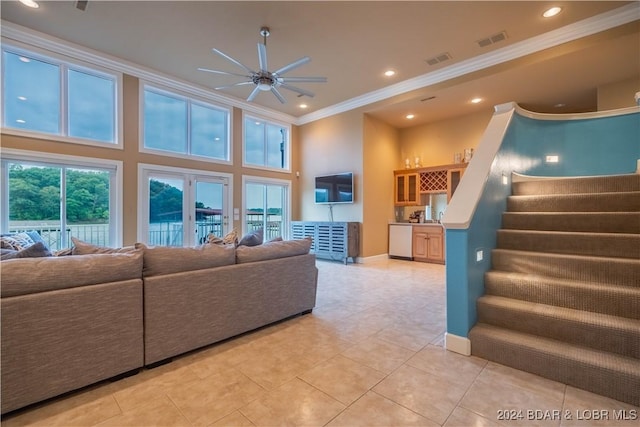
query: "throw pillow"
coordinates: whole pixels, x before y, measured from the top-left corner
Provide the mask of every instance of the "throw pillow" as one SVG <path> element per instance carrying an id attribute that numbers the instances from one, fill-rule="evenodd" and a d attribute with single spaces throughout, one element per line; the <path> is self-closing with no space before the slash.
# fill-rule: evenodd
<path id="1" fill-rule="evenodd" d="M 206 242 L 204 243 L 213 244 L 223 244 L 223 239 L 219 237 L 212 233 L 210 233 L 207 235 Z"/>
<path id="2" fill-rule="evenodd" d="M 90 244 L 74 237 L 71 237 L 72 243 L 73 241 L 72 255 L 104 254 L 121 253 L 127 253 L 135 251 L 135 246 L 130 246 L 118 248 L 114 248 Z"/>
<path id="3" fill-rule="evenodd" d="M 16 234 L 5 235 L 0 238 L 0 248 L 9 249 L 19 251 L 32 245 L 36 242 L 26 233 L 14 233 Z"/>
<path id="4" fill-rule="evenodd" d="M 249 233 L 242 237 L 242 239 L 238 242 L 238 246 L 257 246 L 263 244 L 263 227 L 253 231 Z"/>
<path id="5" fill-rule="evenodd" d="M 3 260 L 21 258 L 49 257 L 53 256 L 46 245 L 42 242 L 37 242 L 21 250 L 16 251 L 12 251 L 8 253 L 3 253 L 0 259 Z"/>
<path id="6" fill-rule="evenodd" d="M 267 243 L 279 241 L 283 241 L 283 238 L 280 236 L 276 237 L 275 237 L 268 241 Z"/>
<path id="7" fill-rule="evenodd" d="M 54 252 L 53 255 L 57 257 L 60 256 L 69 256 L 73 254 L 73 248 L 66 248 Z"/>
<path id="8" fill-rule="evenodd" d="M 238 243 L 238 233 L 236 229 L 234 228 L 231 232 L 227 233 L 222 239 L 222 243 L 225 244 L 230 244 L 237 245 Z"/>

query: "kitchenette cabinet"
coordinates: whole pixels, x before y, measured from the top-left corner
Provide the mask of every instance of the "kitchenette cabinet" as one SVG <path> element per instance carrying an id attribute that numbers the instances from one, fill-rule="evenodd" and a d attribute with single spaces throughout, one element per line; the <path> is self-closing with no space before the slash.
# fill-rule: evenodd
<path id="1" fill-rule="evenodd" d="M 401 173 L 395 175 L 395 190 L 394 194 L 395 200 L 395 204 L 400 206 L 405 205 L 418 205 L 419 201 L 419 175 L 416 173 Z"/>
<path id="2" fill-rule="evenodd" d="M 445 264 L 444 238 L 444 228 L 439 224 L 414 224 L 412 227 L 412 254 L 415 261 L 438 263 Z"/>

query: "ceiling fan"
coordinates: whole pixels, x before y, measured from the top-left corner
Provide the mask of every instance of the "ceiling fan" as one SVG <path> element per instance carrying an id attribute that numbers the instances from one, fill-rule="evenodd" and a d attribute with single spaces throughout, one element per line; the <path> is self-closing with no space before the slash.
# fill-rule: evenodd
<path id="1" fill-rule="evenodd" d="M 254 85 L 255 87 L 246 100 L 252 102 L 261 91 L 270 91 L 281 103 L 285 104 L 286 100 L 277 88 L 283 88 L 296 93 L 300 96 L 314 97 L 314 93 L 304 89 L 292 85 L 289 83 L 323 83 L 327 81 L 327 77 L 284 77 L 283 75 L 311 61 L 309 57 L 305 56 L 287 65 L 272 72 L 268 70 L 266 44 L 266 40 L 270 33 L 268 26 L 260 28 L 260 35 L 263 36 L 263 43 L 257 43 L 259 66 L 259 70 L 255 71 L 214 47 L 213 52 L 221 56 L 244 70 L 247 74 L 242 74 L 203 68 L 198 68 L 199 71 L 203 71 L 218 74 L 235 76 L 247 78 L 248 80 L 225 86 L 215 87 L 216 91 L 244 85 Z"/>

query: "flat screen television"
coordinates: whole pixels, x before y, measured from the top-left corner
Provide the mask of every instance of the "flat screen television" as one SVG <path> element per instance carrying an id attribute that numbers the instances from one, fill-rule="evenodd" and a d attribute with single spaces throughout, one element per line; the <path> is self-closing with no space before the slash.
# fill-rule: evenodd
<path id="1" fill-rule="evenodd" d="M 315 203 L 320 204 L 354 203 L 354 196 L 353 173 L 349 172 L 343 173 L 329 175 L 317 176 L 315 178 Z"/>

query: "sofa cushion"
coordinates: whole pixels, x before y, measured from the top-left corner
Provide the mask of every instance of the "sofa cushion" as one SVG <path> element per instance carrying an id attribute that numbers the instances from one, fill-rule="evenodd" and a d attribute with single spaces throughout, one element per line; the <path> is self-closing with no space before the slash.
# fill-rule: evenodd
<path id="1" fill-rule="evenodd" d="M 255 246 L 263 244 L 263 236 L 264 232 L 262 227 L 258 229 L 253 231 L 249 233 L 242 237 L 242 239 L 238 242 L 238 246 Z"/>
<path id="2" fill-rule="evenodd" d="M 71 250 L 71 255 L 103 254 L 120 253 L 128 253 L 136 250 L 135 246 L 129 246 L 117 248 L 113 248 L 104 246 L 95 245 L 81 240 L 71 236 L 73 246 Z"/>
<path id="3" fill-rule="evenodd" d="M 20 250 L 2 249 L 2 254 L 0 258 L 1 260 L 5 260 L 19 258 L 29 258 L 44 257 L 48 257 L 52 256 L 52 254 L 45 244 L 41 241 L 35 243 Z"/>
<path id="4" fill-rule="evenodd" d="M 144 259 L 143 276 L 148 277 L 179 272 L 212 268 L 227 265 L 235 264 L 235 247 L 232 245 L 222 245 L 206 244 L 195 247 L 167 247 L 161 246 L 149 247 L 141 243 L 136 243 L 134 247 L 143 249 Z"/>
<path id="5" fill-rule="evenodd" d="M 246 263 L 302 255 L 309 253 L 312 241 L 306 238 L 298 240 L 277 241 L 269 242 L 256 246 L 239 246 L 236 250 L 237 264 Z"/>
<path id="6" fill-rule="evenodd" d="M 1 296 L 5 297 L 95 284 L 108 283 L 141 278 L 143 259 L 141 250 L 129 253 L 115 254 L 96 254 L 81 256 L 73 256 L 14 259 L 3 261 L 0 271 L 0 279 L 2 283 Z"/>

